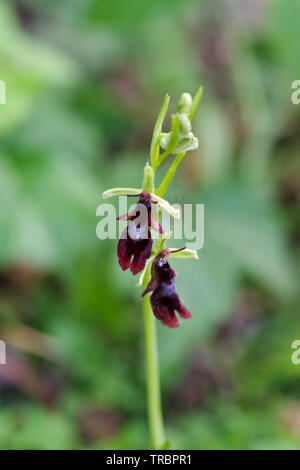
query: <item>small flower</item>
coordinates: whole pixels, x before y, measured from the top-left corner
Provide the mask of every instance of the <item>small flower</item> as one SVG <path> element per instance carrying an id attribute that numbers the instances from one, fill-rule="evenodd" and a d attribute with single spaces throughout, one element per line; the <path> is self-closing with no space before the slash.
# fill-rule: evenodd
<path id="1" fill-rule="evenodd" d="M 123 270 L 127 270 L 129 267 L 134 276 L 143 270 L 147 260 L 151 255 L 152 244 L 153 242 L 149 228 L 150 227 L 160 233 L 164 233 L 162 228 L 156 219 L 155 214 L 155 209 L 152 205 L 157 203 L 152 200 L 151 196 L 147 191 L 142 191 L 139 195 L 139 200 L 134 209 L 128 213 L 117 218 L 117 220 L 129 220 L 131 222 L 123 232 L 118 243 L 117 252 L 119 264 Z M 137 196 L 135 195 L 128 195 L 128 197 Z"/>
<path id="2" fill-rule="evenodd" d="M 175 283 L 176 271 L 173 270 L 166 259 L 170 253 L 176 252 L 169 249 L 166 249 L 157 255 L 152 265 L 151 279 L 148 285 L 142 295 L 143 296 L 152 291 L 153 291 L 150 299 L 153 312 L 157 319 L 170 328 L 179 327 L 179 323 L 174 311 L 176 310 L 182 318 L 186 319 L 191 318 L 191 314 L 187 308 L 183 304 L 180 300 L 177 293 Z M 184 250 L 184 248 L 181 249 L 176 251 Z"/>

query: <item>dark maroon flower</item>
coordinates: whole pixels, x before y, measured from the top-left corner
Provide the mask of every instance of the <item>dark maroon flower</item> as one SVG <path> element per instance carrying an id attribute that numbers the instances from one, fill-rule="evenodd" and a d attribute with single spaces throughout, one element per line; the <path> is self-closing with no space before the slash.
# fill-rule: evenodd
<path id="1" fill-rule="evenodd" d="M 182 318 L 187 319 L 192 316 L 188 309 L 183 305 L 178 296 L 175 284 L 176 271 L 171 268 L 166 258 L 170 254 L 170 250 L 166 249 L 157 255 L 152 265 L 152 276 L 150 281 L 142 296 L 146 295 L 148 292 L 153 291 L 150 299 L 154 315 L 165 325 L 171 328 L 179 327 L 179 323 L 174 311 L 177 311 Z"/>
<path id="2" fill-rule="evenodd" d="M 139 196 L 139 200 L 135 207 L 132 211 L 117 218 L 117 220 L 128 220 L 132 222 L 124 230 L 118 243 L 117 252 L 119 264 L 123 270 L 127 270 L 129 267 L 134 276 L 143 270 L 147 260 L 151 255 L 152 244 L 153 242 L 149 228 L 150 227 L 163 234 L 162 228 L 157 221 L 155 215 L 155 209 L 151 206 L 156 203 L 151 200 L 151 195 L 144 190 Z"/>

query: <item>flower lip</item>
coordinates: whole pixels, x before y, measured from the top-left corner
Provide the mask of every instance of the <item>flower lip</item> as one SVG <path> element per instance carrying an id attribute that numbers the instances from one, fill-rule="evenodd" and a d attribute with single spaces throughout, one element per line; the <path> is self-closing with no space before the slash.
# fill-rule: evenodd
<path id="1" fill-rule="evenodd" d="M 183 305 L 178 296 L 175 285 L 175 278 L 170 282 L 163 282 L 159 284 L 152 294 L 150 300 L 153 312 L 157 319 L 161 321 L 165 325 L 171 328 L 179 327 L 179 323 L 175 313 L 176 310 L 182 319 L 186 319 L 191 318 L 191 314 L 187 308 Z"/>
<path id="2" fill-rule="evenodd" d="M 135 225 L 131 223 L 128 227 L 125 228 L 118 243 L 117 252 L 119 264 L 124 271 L 129 268 L 134 276 L 144 269 L 147 259 L 151 256 L 151 252 L 153 240 L 147 226 L 148 237 L 141 237 L 139 233 L 141 229 L 137 229 Z M 141 228 L 144 232 L 145 227 Z M 136 236 L 132 234 L 135 232 Z"/>

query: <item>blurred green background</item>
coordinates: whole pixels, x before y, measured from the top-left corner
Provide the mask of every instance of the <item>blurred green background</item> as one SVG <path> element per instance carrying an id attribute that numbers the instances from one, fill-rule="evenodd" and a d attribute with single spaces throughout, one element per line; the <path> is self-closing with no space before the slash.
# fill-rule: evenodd
<path id="1" fill-rule="evenodd" d="M 219 0 L 213 1 L 173 0 L 51 0 L 2 0 L 0 4 L 0 79 L 7 83 L 7 105 L 0 105 L 0 338 L 7 342 L 7 366 L 0 366 L 0 449 L 142 449 L 150 446 L 146 415 L 143 328 L 140 293 L 131 274 L 121 272 L 116 259 L 116 241 L 96 238 L 96 208 L 101 202 L 102 191 L 113 186 L 139 186 L 150 143 L 153 124 L 166 92 L 172 96 L 171 113 L 183 91 L 194 93 L 202 83 L 204 94 L 193 125 L 200 142 L 198 149 L 187 154 L 166 197 L 172 202 L 205 203 L 205 245 L 196 261 L 173 261 L 178 274 L 177 288 L 194 317 L 175 331 L 158 325 L 163 404 L 167 430 L 174 449 L 291 449 L 300 447 L 300 367 L 291 363 L 291 343 L 300 337 L 299 309 L 300 227 L 300 107 L 291 103 L 291 82 L 300 78 L 299 31 L 300 7 L 298 0 Z"/>

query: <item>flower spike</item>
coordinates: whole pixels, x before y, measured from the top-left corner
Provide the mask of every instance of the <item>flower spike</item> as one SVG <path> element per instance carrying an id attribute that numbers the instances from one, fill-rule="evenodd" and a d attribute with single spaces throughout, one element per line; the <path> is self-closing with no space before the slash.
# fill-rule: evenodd
<path id="1" fill-rule="evenodd" d="M 165 233 L 159 222 L 162 210 L 167 211 L 173 218 L 180 218 L 181 212 L 179 208 L 173 206 L 163 198 L 174 175 L 180 163 L 187 151 L 198 148 L 198 139 L 193 135 L 192 122 L 196 110 L 202 96 L 202 86 L 193 98 L 189 93 L 182 93 L 176 112 L 172 116 L 170 132 L 163 132 L 164 119 L 168 109 L 170 98 L 166 96 L 154 127 L 151 143 L 149 161 L 145 165 L 141 188 L 111 188 L 103 193 L 103 199 L 117 196 L 138 197 L 137 201 L 126 214 L 119 216 L 116 220 L 123 220 L 128 222 L 118 242 L 117 253 L 119 265 L 124 270 L 130 270 L 133 275 L 139 274 L 139 279 L 136 285 L 143 286 L 143 307 L 147 364 L 147 380 L 150 426 L 152 437 L 153 449 L 170 449 L 169 440 L 165 438 L 162 417 L 159 383 L 159 377 L 156 342 L 156 328 L 154 316 L 163 324 L 170 328 L 176 328 L 180 326 L 178 318 L 189 319 L 192 315 L 179 298 L 176 288 L 175 281 L 177 273 L 169 264 L 168 258 L 189 259 L 198 259 L 197 251 L 186 248 L 166 248 L 167 240 L 172 236 L 172 232 Z M 171 154 L 175 155 L 167 171 L 163 176 L 159 186 L 155 187 L 155 176 L 157 168 Z M 151 234 L 153 230 L 160 234 L 155 244 Z"/>
<path id="2" fill-rule="evenodd" d="M 179 313 L 182 318 L 190 318 L 191 314 L 182 304 L 176 292 L 175 283 L 176 271 L 169 266 L 167 258 L 190 259 L 198 259 L 197 251 L 186 248 L 166 248 L 166 242 L 173 232 L 165 233 L 156 216 L 156 204 L 175 218 L 180 218 L 181 214 L 179 208 L 174 207 L 163 197 L 185 153 L 198 147 L 198 140 L 192 132 L 192 120 L 202 96 L 202 88 L 200 88 L 193 99 L 189 93 L 182 93 L 176 112 L 172 117 L 172 123 L 170 132 L 163 132 L 162 127 L 169 103 L 169 95 L 166 96 L 154 128 L 150 151 L 150 162 L 145 163 L 142 188 L 121 187 L 109 189 L 102 194 L 104 199 L 116 196 L 138 197 L 139 198 L 133 209 L 117 218 L 117 220 L 124 220 L 129 222 L 122 234 L 118 243 L 117 252 L 119 264 L 123 270 L 130 269 L 133 275 L 141 273 L 137 285 L 144 285 L 143 296 L 152 291 L 151 304 L 154 315 L 163 323 L 171 328 L 179 326 L 175 311 Z M 166 157 L 171 154 L 175 154 L 176 158 L 172 162 L 159 187 L 155 189 L 155 175 L 157 168 Z M 153 248 L 152 229 L 161 234 Z M 151 269 L 151 281 L 145 286 L 146 273 Z M 165 151 L 160 154 L 160 147 Z"/>

